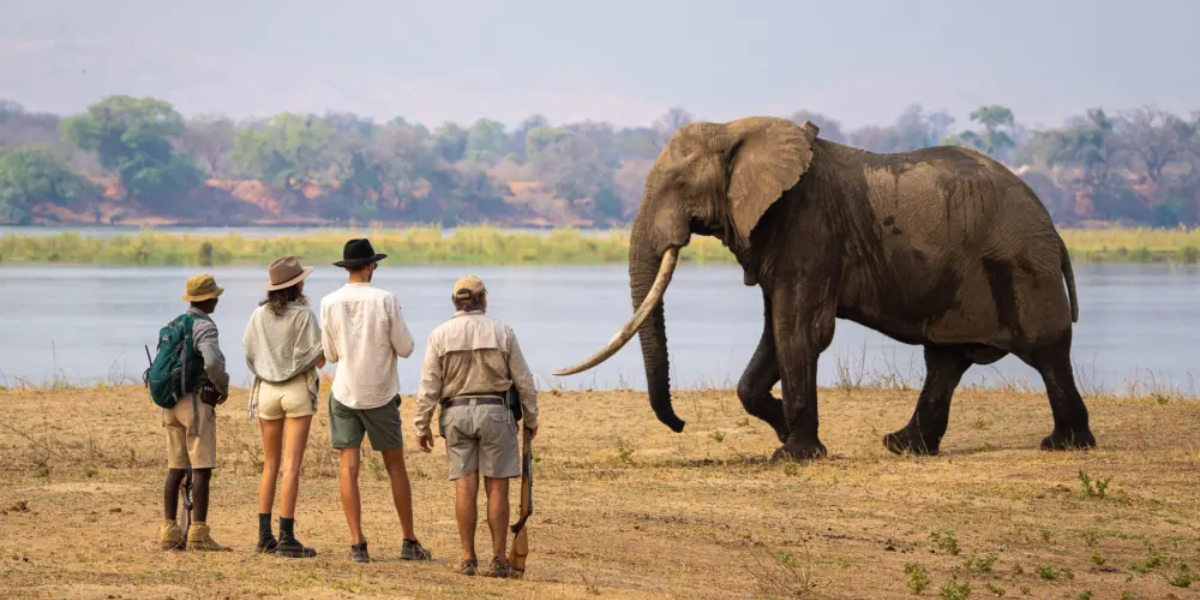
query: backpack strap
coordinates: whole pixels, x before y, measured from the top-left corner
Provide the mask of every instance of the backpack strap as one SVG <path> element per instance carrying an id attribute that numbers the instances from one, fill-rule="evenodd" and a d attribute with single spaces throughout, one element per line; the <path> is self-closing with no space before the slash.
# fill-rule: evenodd
<path id="1" fill-rule="evenodd" d="M 185 312 L 177 318 L 184 330 L 184 341 L 181 359 L 181 393 L 188 394 L 188 376 L 190 372 L 189 361 L 195 359 L 195 353 L 193 329 L 195 316 L 191 313 Z M 199 438 L 199 422 L 198 405 L 199 401 L 198 388 L 192 391 L 193 417 L 193 437 Z"/>

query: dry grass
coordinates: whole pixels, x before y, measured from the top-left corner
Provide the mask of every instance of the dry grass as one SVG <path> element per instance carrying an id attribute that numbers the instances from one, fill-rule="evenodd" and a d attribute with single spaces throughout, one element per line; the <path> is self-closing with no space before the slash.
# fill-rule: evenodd
<path id="1" fill-rule="evenodd" d="M 327 409 L 323 405 L 312 433 L 302 481 L 298 534 L 321 555 L 310 562 L 252 555 L 260 445 L 257 429 L 246 420 L 244 390 L 219 409 L 219 471 L 214 480 L 213 537 L 237 550 L 223 555 L 165 554 L 156 549 L 165 446 L 156 411 L 141 386 L 6 390 L 0 398 L 0 576 L 7 598 L 250 598 L 502 597 L 907 598 L 985 598 L 990 597 L 1089 598 L 1192 598 L 1199 583 L 1183 588 L 1200 564 L 1200 493 L 1200 403 L 1152 399 L 1094 399 L 1089 402 L 1100 450 L 1049 454 L 1034 449 L 1052 422 L 1044 396 L 962 389 L 956 400 L 942 457 L 895 457 L 882 450 L 881 435 L 904 424 L 914 405 L 914 392 L 844 386 L 822 391 L 822 436 L 833 458 L 807 464 L 770 464 L 764 460 L 777 445 L 765 424 L 746 416 L 731 391 L 687 391 L 676 394 L 676 407 L 689 424 L 680 435 L 655 422 L 640 392 L 544 392 L 544 427 L 536 445 L 536 513 L 531 523 L 529 573 L 521 582 L 461 577 L 452 572 L 458 553 L 450 484 L 445 481 L 442 441 L 432 455 L 409 451 L 419 535 L 436 556 L 434 565 L 399 562 L 398 524 L 381 470 L 367 465 L 362 472 L 365 529 L 377 562 L 363 567 L 349 561 L 347 532 L 338 497 L 335 458 L 328 446 Z M 406 428 L 413 418 L 413 405 L 409 397 L 402 405 Z M 486 526 L 480 525 L 480 548 L 486 547 Z"/>

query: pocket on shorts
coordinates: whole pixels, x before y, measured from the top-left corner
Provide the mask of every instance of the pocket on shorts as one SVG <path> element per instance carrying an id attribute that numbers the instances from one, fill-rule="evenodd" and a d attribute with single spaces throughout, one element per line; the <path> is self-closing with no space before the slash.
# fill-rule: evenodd
<path id="1" fill-rule="evenodd" d="M 503 410 L 495 410 L 489 411 L 489 419 L 493 421 L 493 425 L 502 424 L 508 429 L 514 430 L 516 429 L 516 425 L 514 421 L 512 412 L 507 407 L 503 407 Z"/>

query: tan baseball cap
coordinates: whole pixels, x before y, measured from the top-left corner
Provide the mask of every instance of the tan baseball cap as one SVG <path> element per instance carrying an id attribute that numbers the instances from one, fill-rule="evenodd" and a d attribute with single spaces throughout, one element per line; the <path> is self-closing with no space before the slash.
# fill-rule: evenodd
<path id="1" fill-rule="evenodd" d="M 212 276 L 208 274 L 201 274 L 192 277 L 187 280 L 186 287 L 186 291 L 182 298 L 186 301 L 193 302 L 201 302 L 219 297 L 225 290 L 218 286 Z"/>
<path id="2" fill-rule="evenodd" d="M 487 292 L 486 288 L 479 277 L 473 275 L 469 275 L 463 277 L 456 281 L 452 294 L 457 299 L 466 299 L 472 297 L 477 297 Z"/>

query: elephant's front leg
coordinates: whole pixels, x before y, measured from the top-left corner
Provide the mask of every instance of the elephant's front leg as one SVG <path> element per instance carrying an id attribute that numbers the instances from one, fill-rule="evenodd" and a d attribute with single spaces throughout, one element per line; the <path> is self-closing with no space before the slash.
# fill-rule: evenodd
<path id="1" fill-rule="evenodd" d="M 776 452 L 774 458 L 806 459 L 825 456 L 827 452 L 818 435 L 817 367 L 819 355 L 829 346 L 834 333 L 836 309 L 836 303 L 810 291 L 824 286 L 809 283 L 802 289 L 790 289 L 773 297 L 773 315 L 776 346 L 782 383 L 784 412 L 788 433 L 784 446 Z"/>
<path id="2" fill-rule="evenodd" d="M 788 430 L 782 403 L 772 393 L 772 389 L 780 380 L 780 372 L 775 344 L 770 300 L 764 293 L 764 330 L 758 346 L 738 384 L 737 393 L 747 413 L 764 421 L 772 427 L 781 442 L 786 442 Z"/>

